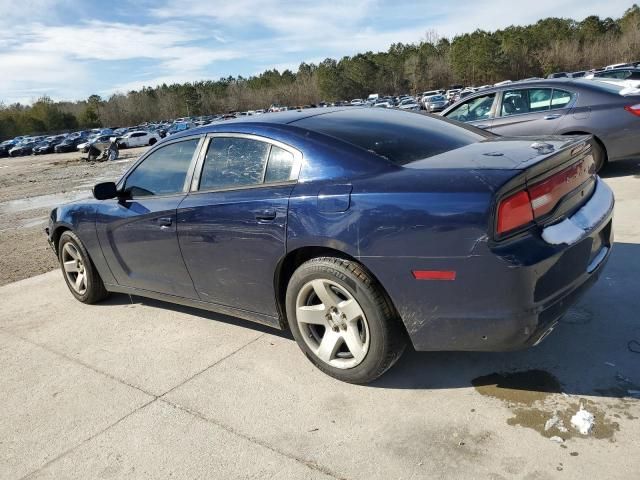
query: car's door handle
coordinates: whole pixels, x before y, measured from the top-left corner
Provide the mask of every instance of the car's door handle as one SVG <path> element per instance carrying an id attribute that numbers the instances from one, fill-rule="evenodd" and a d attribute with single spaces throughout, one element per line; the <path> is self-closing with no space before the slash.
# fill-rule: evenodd
<path id="1" fill-rule="evenodd" d="M 260 210 L 255 212 L 255 218 L 259 221 L 271 221 L 275 219 L 277 214 L 275 209 L 263 209 L 265 210 Z"/>
<path id="2" fill-rule="evenodd" d="M 158 218 L 157 221 L 158 225 L 162 228 L 167 228 L 171 226 L 172 224 L 172 218 L 170 217 L 160 217 L 162 218 Z"/>
<path id="3" fill-rule="evenodd" d="M 563 115 L 559 114 L 550 114 L 552 115 L 548 115 L 544 116 L 544 119 L 547 120 L 551 120 L 559 118 Z"/>
<path id="4" fill-rule="evenodd" d="M 487 124 L 481 124 L 479 125 L 474 125 L 478 128 L 485 129 L 489 128 L 489 125 Z"/>

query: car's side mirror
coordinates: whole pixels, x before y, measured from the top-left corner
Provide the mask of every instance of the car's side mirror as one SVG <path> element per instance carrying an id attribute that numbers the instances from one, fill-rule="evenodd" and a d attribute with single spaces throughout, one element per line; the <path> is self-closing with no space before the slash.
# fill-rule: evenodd
<path id="1" fill-rule="evenodd" d="M 105 200 L 115 198 L 118 196 L 118 191 L 115 182 L 104 182 L 96 184 L 93 188 L 93 195 L 95 199 L 100 200 Z"/>

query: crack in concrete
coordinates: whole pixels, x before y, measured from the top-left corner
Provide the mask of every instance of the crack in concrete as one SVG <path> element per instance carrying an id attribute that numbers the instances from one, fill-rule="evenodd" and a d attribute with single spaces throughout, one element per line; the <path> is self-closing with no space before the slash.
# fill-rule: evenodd
<path id="1" fill-rule="evenodd" d="M 207 417 L 202 413 L 184 406 L 172 402 L 163 398 L 158 399 L 158 400 L 181 410 L 193 416 L 216 426 L 234 435 L 264 448 L 279 455 L 293 460 L 311 469 L 319 472 L 336 480 L 349 480 L 328 468 L 318 463 L 279 449 L 271 445 L 256 437 L 239 432 L 231 426 L 221 423 L 211 418 Z"/>
<path id="2" fill-rule="evenodd" d="M 129 383 L 111 374 L 96 368 L 76 358 L 71 357 L 66 354 L 16 334 L 0 327 L 1 332 L 30 344 L 88 369 L 124 385 L 137 390 L 152 398 L 147 402 L 128 413 L 111 424 L 90 436 L 51 459 L 36 469 L 24 476 L 19 480 L 26 480 L 33 477 L 48 466 L 72 453 L 76 450 L 119 424 L 126 419 L 157 401 L 161 401 L 199 419 L 216 426 L 233 435 L 255 444 L 272 452 L 290 459 L 307 467 L 338 480 L 346 480 L 345 477 L 339 476 L 326 467 L 317 463 L 280 450 L 257 438 L 238 432 L 231 427 L 217 422 L 206 417 L 201 413 L 169 401 L 163 397 L 219 364 L 223 362 L 257 341 L 266 335 L 265 332 L 248 342 L 174 386 L 160 395 L 156 395 Z"/>

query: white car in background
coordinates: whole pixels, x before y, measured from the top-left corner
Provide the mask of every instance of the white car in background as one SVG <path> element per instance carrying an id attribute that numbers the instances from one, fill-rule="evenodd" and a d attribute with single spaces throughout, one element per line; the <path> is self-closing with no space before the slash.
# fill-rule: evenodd
<path id="1" fill-rule="evenodd" d="M 420 105 L 412 98 L 406 98 L 402 100 L 401 100 L 399 104 L 398 103 L 398 108 L 405 110 L 410 110 L 415 111 L 420 110 Z"/>
<path id="2" fill-rule="evenodd" d="M 149 146 L 153 145 L 160 140 L 160 136 L 156 132 L 138 131 L 133 131 L 125 134 L 117 139 L 117 143 L 119 148 L 127 148 L 143 146 Z"/>

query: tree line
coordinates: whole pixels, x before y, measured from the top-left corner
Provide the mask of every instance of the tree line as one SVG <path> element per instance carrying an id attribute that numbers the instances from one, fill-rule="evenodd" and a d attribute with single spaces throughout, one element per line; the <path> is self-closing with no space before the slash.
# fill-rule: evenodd
<path id="1" fill-rule="evenodd" d="M 273 104 L 293 106 L 364 97 L 373 92 L 385 94 L 416 93 L 453 84 L 476 85 L 490 84 L 507 79 L 513 80 L 546 75 L 552 72 L 585 70 L 617 62 L 640 61 L 640 8 L 635 4 L 618 19 L 590 16 L 579 22 L 562 18 L 547 18 L 527 26 L 513 26 L 490 32 L 481 29 L 449 39 L 429 30 L 422 40 L 411 44 L 395 43 L 385 52 L 367 52 L 336 59 L 327 58 L 318 64 L 301 63 L 296 72 L 272 70 L 247 78 L 242 76 L 152 87 L 112 95 L 106 99 L 94 94 L 85 100 L 70 102 L 55 102 L 47 97 L 40 98 L 30 106 L 18 104 L 6 105 L 0 103 L 0 139 L 19 135 L 48 133 L 103 126 L 124 126 L 179 117 L 266 108 Z"/>

